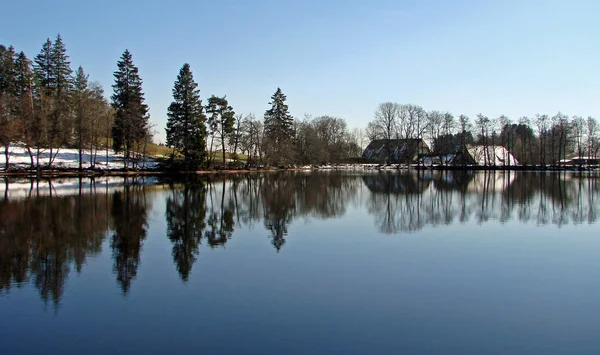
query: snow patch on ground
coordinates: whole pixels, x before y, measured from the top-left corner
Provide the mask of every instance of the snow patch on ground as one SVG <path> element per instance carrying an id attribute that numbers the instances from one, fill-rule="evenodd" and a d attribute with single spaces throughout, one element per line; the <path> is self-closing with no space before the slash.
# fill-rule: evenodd
<path id="1" fill-rule="evenodd" d="M 108 152 L 108 163 L 107 160 L 106 150 L 99 151 L 95 159 L 95 168 L 102 170 L 114 170 L 123 168 L 123 153 L 116 153 L 111 148 Z M 60 148 L 57 155 L 55 148 L 52 155 L 56 154 L 52 167 L 61 168 L 79 169 L 79 154 L 77 149 L 72 149 Z M 20 168 L 28 168 L 31 164 L 31 158 L 27 149 L 21 145 L 14 144 L 9 147 L 9 163 L 11 167 Z M 40 155 L 40 165 L 47 166 L 50 160 L 50 149 L 44 149 Z M 84 168 L 90 168 L 93 157 L 88 149 L 82 155 Z M 157 163 L 154 159 L 146 158 L 145 163 L 140 161 L 138 165 L 150 168 L 156 167 Z M 4 147 L 0 147 L 0 167 L 3 168 L 6 163 Z M 34 164 L 36 161 L 36 155 L 37 151 L 32 149 L 32 153 L 34 156 Z M 132 162 L 129 167 L 133 167 Z"/>

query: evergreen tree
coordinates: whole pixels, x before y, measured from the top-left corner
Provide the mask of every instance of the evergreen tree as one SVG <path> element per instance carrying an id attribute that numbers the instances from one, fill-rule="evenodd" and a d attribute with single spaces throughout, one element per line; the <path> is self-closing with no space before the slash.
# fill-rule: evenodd
<path id="1" fill-rule="evenodd" d="M 70 98 L 73 88 L 73 83 L 72 70 L 70 66 L 69 57 L 66 53 L 66 48 L 59 33 L 54 43 L 52 49 L 52 72 L 55 85 L 56 112 L 57 119 L 56 117 L 57 124 L 63 125 L 62 129 L 60 133 L 66 136 L 60 137 L 67 141 L 70 137 L 71 131 L 69 126 L 70 106 Z"/>
<path id="2" fill-rule="evenodd" d="M 112 101 L 112 105 L 115 110 L 115 118 L 112 129 L 113 141 L 113 147 L 115 151 L 124 151 L 124 165 L 127 170 L 128 164 L 135 144 L 144 138 L 148 133 L 148 124 L 149 118 L 147 105 L 144 102 L 144 95 L 142 89 L 142 81 L 138 73 L 138 69 L 133 63 L 131 53 L 126 49 L 121 58 L 117 63 L 118 69 L 114 74 L 115 80 L 113 87 L 114 93 L 111 97 Z"/>
<path id="3" fill-rule="evenodd" d="M 16 72 L 15 77 L 17 101 L 16 112 L 16 117 L 20 131 L 21 138 L 25 143 L 30 155 L 32 169 L 34 164 L 31 148 L 41 138 L 44 127 L 38 120 L 42 116 L 34 114 L 34 100 L 35 78 L 31 68 L 32 64 L 23 52 L 20 52 L 15 61 L 15 68 Z"/>
<path id="4" fill-rule="evenodd" d="M 185 63 L 181 69 L 174 84 L 173 91 L 173 96 L 174 100 L 168 108 L 168 117 L 166 131 L 167 145 L 175 148 L 181 150 L 184 156 L 185 164 L 186 169 L 196 169 L 204 162 L 206 154 L 205 149 L 206 128 L 205 125 L 206 118 L 200 97 L 198 85 L 194 80 L 189 64 Z"/>
<path id="5" fill-rule="evenodd" d="M 292 162 L 293 154 L 293 140 L 294 136 L 293 123 L 293 117 L 289 114 L 288 107 L 285 103 L 287 97 L 282 92 L 279 87 L 271 98 L 272 100 L 269 104 L 273 107 L 265 112 L 264 119 L 264 132 L 265 154 L 268 160 L 275 165 L 288 164 Z"/>
<path id="6" fill-rule="evenodd" d="M 56 153 L 62 145 L 69 143 L 72 135 L 72 122 L 71 115 L 70 96 L 72 92 L 73 84 L 72 71 L 70 67 L 69 57 L 66 53 L 66 48 L 60 35 L 57 35 L 53 45 L 51 53 L 52 71 L 52 78 L 55 83 L 53 93 L 54 103 L 55 107 L 51 116 L 50 123 L 49 139 L 51 160 L 49 165 L 51 165 L 54 158 L 53 149 L 57 148 Z"/>
<path id="7" fill-rule="evenodd" d="M 4 45 L 0 45 L 0 95 L 7 94 L 13 95 L 15 90 L 15 80 L 16 70 L 15 66 L 16 54 L 14 48 L 10 45 L 7 49 Z"/>
<path id="8" fill-rule="evenodd" d="M 40 53 L 34 58 L 33 70 L 34 76 L 33 84 L 35 100 L 32 100 L 33 104 L 29 136 L 28 141 L 28 146 L 36 148 L 38 161 L 38 170 L 39 168 L 39 159 L 41 150 L 49 144 L 48 139 L 49 124 L 54 106 L 54 102 L 52 92 L 56 82 L 53 79 L 52 50 L 53 44 L 49 37 L 42 46 Z"/>
<path id="9" fill-rule="evenodd" d="M 11 142 L 17 138 L 17 127 L 15 118 L 16 88 L 15 53 L 14 49 L 11 45 L 8 49 L 0 44 L 0 143 L 4 146 L 5 162 L 5 169 L 8 171 L 10 154 L 9 150 Z"/>
<path id="10" fill-rule="evenodd" d="M 234 117 L 235 113 L 225 97 L 220 98 L 213 95 L 208 99 L 207 112 L 210 114 L 209 119 L 209 126 L 211 127 L 211 131 L 218 134 L 221 145 L 223 163 L 226 163 L 225 153 L 226 147 L 226 138 L 233 133 L 235 121 Z M 212 143 L 211 148 L 212 150 Z"/>
<path id="11" fill-rule="evenodd" d="M 31 61 L 27 57 L 22 51 L 16 55 L 14 64 L 15 72 L 15 95 L 20 97 L 28 92 L 32 89 L 33 79 L 33 74 L 31 70 Z"/>
<path id="12" fill-rule="evenodd" d="M 52 67 L 52 51 L 53 45 L 52 41 L 48 38 L 46 42 L 43 44 L 42 49 L 39 54 L 35 57 L 34 62 L 34 70 L 36 78 L 40 86 L 46 90 L 50 90 L 56 84 L 53 82 Z"/>
<path id="13" fill-rule="evenodd" d="M 42 49 L 35 59 L 34 69 L 40 89 L 38 93 L 39 107 L 39 113 L 42 117 L 39 121 L 45 125 L 43 128 L 46 138 L 44 142 L 38 142 L 38 144 L 48 144 L 50 148 L 50 166 L 55 156 L 53 153 L 54 148 L 57 148 L 56 155 L 61 145 L 68 143 L 71 139 L 72 129 L 70 98 L 73 86 L 72 73 L 65 46 L 60 35 L 57 35 L 56 40 L 53 42 L 49 39 L 43 44 Z"/>
<path id="14" fill-rule="evenodd" d="M 89 108 L 90 100 L 90 91 L 88 87 L 88 83 L 89 75 L 85 74 L 83 69 L 80 65 L 76 72 L 74 82 L 73 100 L 75 121 L 74 130 L 79 158 L 79 169 L 83 169 L 83 153 L 84 147 L 89 139 L 90 131 L 89 133 L 90 124 L 89 126 L 90 116 Z"/>

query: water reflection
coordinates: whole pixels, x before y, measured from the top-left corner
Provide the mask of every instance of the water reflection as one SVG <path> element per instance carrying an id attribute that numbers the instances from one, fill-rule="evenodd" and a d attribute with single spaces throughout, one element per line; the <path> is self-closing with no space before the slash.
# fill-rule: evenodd
<path id="1" fill-rule="evenodd" d="M 129 293 L 132 281 L 135 279 L 140 263 L 140 257 L 143 241 L 146 237 L 148 224 L 148 211 L 149 207 L 143 185 L 137 186 L 130 186 L 128 185 L 124 187 L 124 191 L 113 193 L 111 215 L 114 226 L 110 244 L 114 261 L 113 270 L 117 277 L 117 281 L 124 295 Z"/>
<path id="2" fill-rule="evenodd" d="M 192 267 L 196 260 L 199 253 L 199 247 L 206 225 L 205 221 L 206 215 L 206 188 L 204 184 L 200 183 L 188 183 L 182 188 L 176 188 L 171 184 L 170 188 L 171 192 L 167 198 L 166 203 L 167 236 L 173 245 L 172 250 L 172 257 L 180 276 L 183 281 L 187 281 L 191 272 Z"/>
<path id="3" fill-rule="evenodd" d="M 369 213 L 373 214 L 381 232 L 390 233 L 411 232 L 428 226 L 445 225 L 473 220 L 480 224 L 494 220 L 502 223 L 513 220 L 526 223 L 533 222 L 539 225 L 555 224 L 559 226 L 571 223 L 594 223 L 597 219 L 598 204 L 596 198 L 599 187 L 597 174 L 590 175 L 540 172 L 517 173 L 513 172 L 468 172 L 456 171 L 436 172 L 426 171 L 412 174 L 381 174 L 363 177 L 365 184 L 372 193 L 367 202 Z"/>
<path id="4" fill-rule="evenodd" d="M 0 201 L 0 276 L 0 291 L 8 292 L 12 286 L 19 287 L 27 282 L 32 282 L 38 290 L 42 299 L 46 304 L 51 301 L 57 308 L 64 291 L 65 283 L 72 268 L 80 274 L 87 258 L 100 253 L 102 244 L 111 219 L 107 212 L 111 203 L 110 196 L 85 189 L 81 182 L 75 195 L 57 196 L 51 181 L 42 183 L 47 186 L 48 194 L 40 194 L 40 184 L 31 184 L 31 188 L 23 198 L 6 198 L 8 189 L 5 190 L 5 198 Z"/>
<path id="5" fill-rule="evenodd" d="M 154 204 L 165 203 L 166 231 L 161 231 L 172 244 L 171 256 L 182 281 L 188 281 L 203 244 L 210 249 L 224 247 L 241 230 L 255 230 L 258 235 L 265 233 L 276 252 L 280 252 L 290 237 L 290 226 L 299 220 L 340 218 L 353 209 L 353 218 L 364 219 L 382 233 L 395 234 L 417 231 L 427 227 L 472 221 L 481 224 L 491 221 L 562 225 L 569 223 L 595 223 L 599 217 L 597 195 L 600 188 L 597 174 L 425 171 L 405 173 L 310 173 L 242 174 L 226 177 L 199 177 L 182 181 L 141 182 L 85 179 L 48 181 L 6 181 L 0 203 L 0 292 L 4 293 L 28 283 L 34 285 L 45 304 L 51 303 L 58 309 L 70 272 L 80 273 L 89 258 L 102 252 L 104 241 L 110 248 L 116 282 L 124 295 L 128 294 L 138 273 L 145 240 L 150 232 L 149 219 Z M 344 233 L 340 229 L 330 233 Z"/>

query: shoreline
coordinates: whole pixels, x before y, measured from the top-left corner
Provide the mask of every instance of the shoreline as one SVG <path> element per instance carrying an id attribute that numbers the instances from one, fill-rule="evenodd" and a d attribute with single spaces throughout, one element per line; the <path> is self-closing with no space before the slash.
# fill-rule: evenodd
<path id="1" fill-rule="evenodd" d="M 41 170 L 38 175 L 37 171 L 25 170 L 0 171 L 0 177 L 4 178 L 17 177 L 42 178 L 79 177 L 124 176 L 175 176 L 198 175 L 225 175 L 255 173 L 268 173 L 292 171 L 370 171 L 390 172 L 408 170 L 423 171 L 524 171 L 547 172 L 588 172 L 599 171 L 599 167 L 559 166 L 511 166 L 507 167 L 493 166 L 410 166 L 378 165 L 343 165 L 319 167 L 285 168 L 251 169 L 235 169 L 184 171 L 156 170 L 79 170 L 75 169 L 71 170 Z"/>
<path id="2" fill-rule="evenodd" d="M 192 175 L 206 175 L 246 173 L 266 172 L 287 171 L 292 169 L 266 169 L 258 170 L 245 169 L 241 170 L 217 170 L 181 171 L 151 170 L 131 170 L 127 171 L 121 170 L 109 170 L 99 171 L 85 170 L 81 171 L 77 170 L 60 171 L 46 170 L 42 170 L 39 174 L 34 171 L 1 171 L 0 176 L 5 178 L 10 177 L 49 178 L 70 177 L 102 177 L 106 176 L 110 177 L 117 176 L 166 176 L 173 175 L 177 176 Z"/>

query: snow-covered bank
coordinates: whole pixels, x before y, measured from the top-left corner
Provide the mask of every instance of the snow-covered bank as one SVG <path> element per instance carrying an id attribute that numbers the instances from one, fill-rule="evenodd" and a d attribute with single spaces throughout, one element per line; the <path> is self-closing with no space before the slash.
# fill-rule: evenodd
<path id="1" fill-rule="evenodd" d="M 106 170 L 114 170 L 123 168 L 123 153 L 116 153 L 111 148 L 106 156 L 106 150 L 99 151 L 95 158 L 95 169 Z M 79 169 L 79 154 L 77 149 L 60 148 L 57 153 L 55 148 L 52 155 L 57 154 L 51 166 L 56 168 Z M 31 158 L 27 149 L 21 145 L 14 144 L 9 147 L 9 163 L 11 167 L 18 168 L 28 168 L 31 164 Z M 50 149 L 45 149 L 40 152 L 39 162 L 42 167 L 48 166 L 50 159 Z M 90 168 L 91 162 L 94 157 L 88 149 L 82 153 L 83 168 Z M 157 165 L 156 160 L 147 157 L 144 161 L 137 162 L 139 167 L 144 166 L 151 169 Z M 4 168 L 6 163 L 4 147 L 0 147 L 0 168 Z M 36 150 L 31 150 L 34 155 L 34 163 L 37 163 Z"/>

